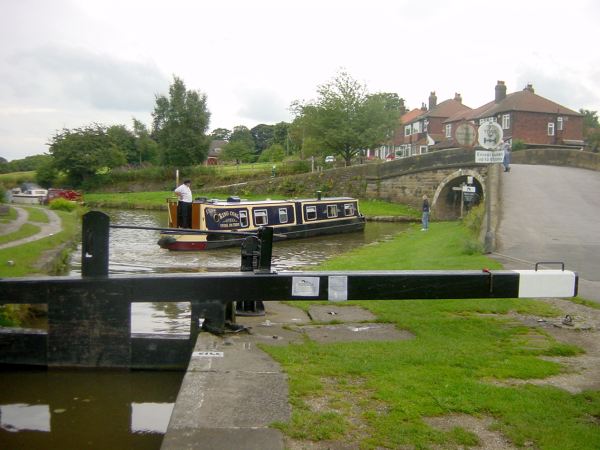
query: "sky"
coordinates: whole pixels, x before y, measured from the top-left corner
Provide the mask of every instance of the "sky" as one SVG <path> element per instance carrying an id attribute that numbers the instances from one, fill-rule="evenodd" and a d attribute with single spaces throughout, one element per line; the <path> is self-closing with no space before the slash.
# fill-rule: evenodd
<path id="1" fill-rule="evenodd" d="M 0 0 L 0 157 L 11 160 L 48 152 L 48 143 L 57 132 L 97 123 L 108 126 L 122 123 L 132 130 L 133 117 L 150 126 L 156 95 L 167 95 L 174 76 L 182 79 L 188 89 L 205 93 L 211 117 L 209 130 L 294 120 L 289 108 L 292 102 L 315 100 L 319 86 L 329 82 L 342 70 L 367 87 L 368 93 L 396 92 L 410 109 L 419 108 L 435 90 L 439 103 L 460 93 L 465 105 L 475 108 L 493 100 L 496 81 L 504 80 L 509 94 L 532 84 L 537 94 L 572 109 L 600 110 L 600 56 L 597 26 L 600 21 L 600 3 L 595 0 L 505 0 L 497 3 L 474 0 L 360 0 Z"/>

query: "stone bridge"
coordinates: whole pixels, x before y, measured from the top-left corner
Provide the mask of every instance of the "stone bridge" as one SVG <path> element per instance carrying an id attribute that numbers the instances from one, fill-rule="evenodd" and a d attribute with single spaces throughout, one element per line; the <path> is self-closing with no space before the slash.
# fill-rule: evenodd
<path id="1" fill-rule="evenodd" d="M 245 190 L 257 193 L 287 193 L 294 196 L 313 195 L 315 191 L 320 190 L 326 195 L 348 195 L 361 198 L 372 198 L 407 204 L 420 207 L 423 195 L 428 195 L 436 220 L 451 220 L 460 217 L 460 192 L 456 188 L 467 182 L 468 177 L 473 177 L 473 184 L 480 199 L 484 199 L 489 189 L 491 201 L 492 217 L 497 217 L 499 184 L 501 171 L 499 165 L 475 164 L 474 149 L 449 149 L 386 162 L 365 164 L 299 175 L 273 178 L 268 181 L 252 182 L 232 186 L 230 190 L 232 194 L 245 195 Z M 541 148 L 517 151 L 512 154 L 512 163 L 567 166 L 596 170 L 600 170 L 600 154 L 574 150 L 551 148 Z"/>

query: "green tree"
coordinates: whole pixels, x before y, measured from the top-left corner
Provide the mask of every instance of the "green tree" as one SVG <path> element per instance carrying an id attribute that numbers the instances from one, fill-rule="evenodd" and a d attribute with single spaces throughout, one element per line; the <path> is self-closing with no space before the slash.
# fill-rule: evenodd
<path id="1" fill-rule="evenodd" d="M 582 109 L 578 110 L 583 116 L 583 134 L 587 145 L 592 152 L 598 152 L 600 148 L 600 124 L 597 111 L 593 111 Z"/>
<path id="2" fill-rule="evenodd" d="M 158 144 L 160 150 L 162 163 L 171 166 L 187 166 L 201 163 L 206 160 L 210 140 L 206 134 L 210 118 L 210 114 L 207 108 L 207 96 L 198 91 L 188 90 L 181 79 L 174 77 L 174 81 L 169 90 L 169 98 L 162 95 L 157 95 L 155 108 L 152 114 L 153 120 L 152 135 Z"/>
<path id="3" fill-rule="evenodd" d="M 107 133 L 115 146 L 118 149 L 124 154 L 128 163 L 136 163 L 138 160 L 135 135 L 124 125 L 114 125 L 107 128 Z"/>
<path id="4" fill-rule="evenodd" d="M 158 145 L 151 137 L 146 125 L 140 121 L 134 118 L 133 121 L 133 131 L 135 138 L 135 145 L 137 156 L 137 160 L 140 165 L 144 162 L 158 163 L 157 157 L 158 155 Z"/>
<path id="5" fill-rule="evenodd" d="M 223 128 L 216 128 L 211 132 L 210 137 L 213 140 L 224 140 L 228 141 L 230 139 L 231 135 L 232 132 L 230 130 Z"/>
<path id="6" fill-rule="evenodd" d="M 225 161 L 234 161 L 237 163 L 246 163 L 254 161 L 254 155 L 253 148 L 246 142 L 240 140 L 238 141 L 232 141 L 225 145 L 221 153 L 221 159 Z"/>
<path id="7" fill-rule="evenodd" d="M 264 150 L 263 150 L 258 160 L 260 162 L 279 162 L 284 160 L 285 156 L 285 150 L 283 146 L 279 144 L 274 144 Z"/>
<path id="8" fill-rule="evenodd" d="M 249 149 L 250 153 L 254 156 L 256 153 L 256 148 L 254 139 L 250 130 L 245 126 L 240 125 L 235 127 L 234 128 L 230 138 L 229 143 L 237 142 L 242 143 L 245 148 Z"/>
<path id="9" fill-rule="evenodd" d="M 73 187 L 80 187 L 83 183 L 92 178 L 100 171 L 123 165 L 126 161 L 125 155 L 114 143 L 107 132 L 107 128 L 98 124 L 93 124 L 88 126 L 71 130 L 66 128 L 52 137 L 49 146 L 49 151 L 53 158 L 53 168 L 65 173 L 68 181 Z"/>
<path id="10" fill-rule="evenodd" d="M 273 137 L 274 127 L 273 125 L 259 124 L 250 130 L 255 144 L 256 153 L 260 155 L 263 151 L 273 143 Z"/>
<path id="11" fill-rule="evenodd" d="M 332 81 L 318 87 L 318 98 L 315 102 L 302 104 L 297 102 L 292 105 L 296 118 L 298 128 L 302 130 L 303 138 L 310 136 L 320 142 L 327 153 L 341 156 L 349 166 L 351 161 L 361 150 L 381 143 L 388 140 L 396 127 L 400 114 L 400 110 L 392 105 L 389 94 L 368 94 L 366 86 L 354 80 L 351 76 L 344 72 L 340 72 Z"/>

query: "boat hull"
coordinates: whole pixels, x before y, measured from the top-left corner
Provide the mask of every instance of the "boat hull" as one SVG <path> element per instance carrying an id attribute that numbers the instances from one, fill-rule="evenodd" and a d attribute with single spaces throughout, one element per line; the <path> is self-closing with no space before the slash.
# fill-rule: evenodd
<path id="1" fill-rule="evenodd" d="M 232 238 L 223 235 L 199 234 L 185 234 L 175 230 L 172 232 L 163 232 L 157 244 L 162 248 L 174 251 L 197 251 L 240 246 L 245 238 L 238 237 Z M 274 241 L 306 238 L 325 235 L 355 232 L 363 231 L 365 226 L 365 218 L 361 216 L 334 222 L 322 223 L 299 224 L 285 227 L 283 226 L 273 227 L 274 233 Z"/>

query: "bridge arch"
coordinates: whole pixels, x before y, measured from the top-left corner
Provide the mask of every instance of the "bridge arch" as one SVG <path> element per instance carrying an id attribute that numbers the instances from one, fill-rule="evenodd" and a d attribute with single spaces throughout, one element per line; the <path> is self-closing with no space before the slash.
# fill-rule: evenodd
<path id="1" fill-rule="evenodd" d="M 475 188 L 475 195 L 473 201 L 469 206 L 477 204 L 483 199 L 485 192 L 485 182 L 484 177 L 479 170 L 465 169 L 460 168 L 451 173 L 441 180 L 435 191 L 432 201 L 432 208 L 434 216 L 438 219 L 445 220 L 454 220 L 461 217 L 461 213 L 465 212 L 464 208 L 461 212 L 461 200 L 462 194 L 461 190 L 462 186 L 467 184 L 469 177 L 472 177 L 472 184 Z"/>

